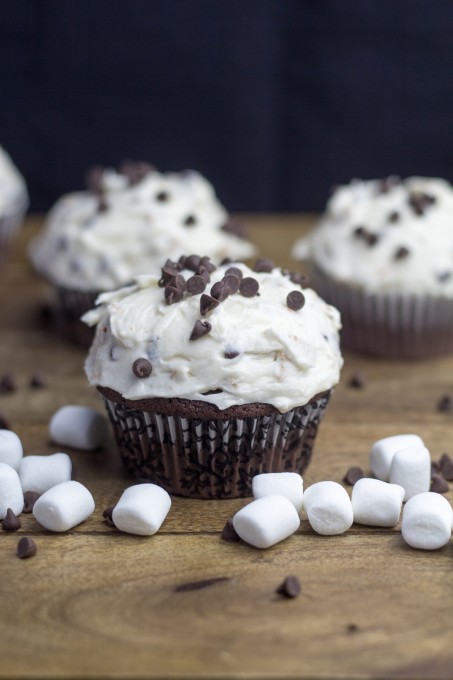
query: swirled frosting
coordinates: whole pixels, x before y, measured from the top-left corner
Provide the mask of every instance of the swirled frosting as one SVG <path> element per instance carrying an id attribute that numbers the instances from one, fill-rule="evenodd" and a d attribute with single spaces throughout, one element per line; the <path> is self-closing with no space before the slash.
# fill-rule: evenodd
<path id="1" fill-rule="evenodd" d="M 129 284 L 135 275 L 158 269 L 165 257 L 176 258 L 183 252 L 196 252 L 201 249 L 218 261 L 226 258 L 243 259 L 253 256 L 255 249 L 251 244 L 228 231 L 228 215 L 217 199 L 213 189 L 207 180 L 195 171 L 169 174 L 163 174 L 144 164 L 133 163 L 120 172 L 100 169 L 91 175 L 90 191 L 74 193 L 62 197 L 49 213 L 43 232 L 31 245 L 30 255 L 36 269 L 57 285 L 78 290 L 103 291 Z"/>
<path id="2" fill-rule="evenodd" d="M 132 286 L 98 296 L 96 308 L 82 318 L 89 325 L 99 324 L 85 366 L 90 384 L 114 389 L 128 399 L 143 399 L 155 397 L 195 399 L 215 404 L 219 409 L 255 402 L 271 404 L 283 413 L 307 403 L 313 396 L 331 388 L 338 382 L 342 361 L 339 346 L 340 320 L 338 310 L 326 304 L 312 289 L 303 289 L 294 277 L 275 268 L 259 272 L 253 271 L 243 264 L 223 265 L 210 272 L 210 279 L 203 292 L 191 294 L 195 267 L 188 270 L 183 260 L 178 274 L 174 275 L 167 265 L 160 280 L 155 276 L 138 276 Z"/>
<path id="3" fill-rule="evenodd" d="M 18 208 L 25 208 L 27 203 L 27 193 L 25 180 L 14 165 L 10 157 L 2 147 L 0 147 L 0 216 L 7 215 L 16 212 Z"/>
<path id="4" fill-rule="evenodd" d="M 293 256 L 297 259 L 309 259 L 335 280 L 358 287 L 369 293 L 384 292 L 423 294 L 453 298 L 453 186 L 445 180 L 432 178 L 412 177 L 402 181 L 392 177 L 386 180 L 353 181 L 348 185 L 339 187 L 328 202 L 326 212 L 310 235 L 298 241 L 293 248 Z"/>

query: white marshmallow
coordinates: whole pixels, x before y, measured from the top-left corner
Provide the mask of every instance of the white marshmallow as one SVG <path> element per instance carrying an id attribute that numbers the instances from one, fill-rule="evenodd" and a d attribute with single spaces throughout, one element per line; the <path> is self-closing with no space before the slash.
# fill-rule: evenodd
<path id="1" fill-rule="evenodd" d="M 257 475 L 252 479 L 252 490 L 254 498 L 256 499 L 272 495 L 281 495 L 288 499 L 294 506 L 300 515 L 303 503 L 303 479 L 298 473 L 290 472 L 280 472 L 278 473 L 265 473 Z"/>
<path id="2" fill-rule="evenodd" d="M 300 525 L 300 518 L 293 504 L 285 497 L 278 495 L 264 497 L 253 501 L 240 510 L 233 518 L 233 526 L 240 538 L 257 548 L 265 549 L 285 539 L 294 533 Z"/>
<path id="3" fill-rule="evenodd" d="M 352 504 L 354 518 L 354 522 L 371 526 L 391 527 L 398 523 L 400 515 L 405 491 L 403 487 L 397 484 L 390 484 L 376 479 L 364 478 L 357 481 L 353 487 L 351 500 Z"/>
<path id="4" fill-rule="evenodd" d="M 95 410 L 87 407 L 75 405 L 68 405 L 59 409 L 52 417 L 49 424 L 50 438 L 56 443 L 73 448 L 84 450 L 93 450 L 99 448 L 106 439 L 108 431 L 108 426 L 106 418 Z"/>
<path id="5" fill-rule="evenodd" d="M 129 487 L 124 491 L 112 513 L 113 522 L 118 529 L 124 532 L 145 536 L 149 536 L 155 534 L 161 526 L 171 507 L 171 498 L 165 490 L 154 484 L 140 484 Z"/>
<path id="6" fill-rule="evenodd" d="M 35 455 L 25 456 L 20 463 L 19 474 L 23 492 L 32 491 L 41 494 L 56 485 L 71 480 L 72 463 L 68 455 L 64 453 L 57 453 L 47 456 L 39 456 Z"/>
<path id="7" fill-rule="evenodd" d="M 324 535 L 333 535 L 342 534 L 350 528 L 353 522 L 353 513 L 351 501 L 347 492 L 340 484 L 332 481 L 322 481 L 312 485 L 305 490 L 303 505 L 311 527 L 318 533 Z"/>
<path id="8" fill-rule="evenodd" d="M 33 510 L 33 514 L 37 521 L 46 529 L 56 532 L 63 532 L 68 530 L 79 524 L 88 518 L 93 512 L 95 508 L 94 499 L 89 490 L 77 481 L 67 481 L 54 486 L 39 497 L 34 506 Z"/>
<path id="9" fill-rule="evenodd" d="M 407 447 L 424 447 L 424 442 L 418 435 L 412 434 L 404 434 L 402 435 L 395 435 L 378 440 L 373 445 L 370 452 L 370 466 L 373 473 L 377 479 L 388 482 L 390 477 L 390 469 L 392 460 L 394 455 L 397 451 Z"/>
<path id="10" fill-rule="evenodd" d="M 412 497 L 404 507 L 402 519 L 402 537 L 413 548 L 429 550 L 436 550 L 447 544 L 451 536 L 453 517 L 453 511 L 448 501 L 438 493 L 430 492 L 424 492 Z"/>
<path id="11" fill-rule="evenodd" d="M 11 508 L 16 515 L 18 515 L 23 511 L 24 503 L 24 499 L 19 477 L 18 474 L 14 468 L 7 464 L 2 462 L 0 465 L 0 519 L 4 519 L 6 516 L 8 508 Z"/>
<path id="12" fill-rule="evenodd" d="M 390 482 L 394 484 L 400 484 L 405 490 L 404 501 L 408 501 L 411 497 L 424 492 L 429 491 L 431 480 L 431 463 L 429 450 L 424 447 L 407 447 L 396 452 L 393 458 L 390 471 Z"/>
<path id="13" fill-rule="evenodd" d="M 5 463 L 9 465 L 18 471 L 20 463 L 23 457 L 23 449 L 21 441 L 18 436 L 18 435 L 11 431 L 2 429 L 0 432 L 0 462 Z"/>

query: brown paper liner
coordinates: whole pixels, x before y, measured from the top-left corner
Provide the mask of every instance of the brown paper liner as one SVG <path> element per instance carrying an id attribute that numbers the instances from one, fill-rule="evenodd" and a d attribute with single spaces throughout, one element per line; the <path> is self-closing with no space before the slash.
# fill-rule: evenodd
<path id="1" fill-rule="evenodd" d="M 25 196 L 23 196 L 8 213 L 0 217 L 0 266 L 2 266 L 6 260 L 10 250 L 12 242 L 22 222 L 28 206 L 28 202 Z"/>
<path id="2" fill-rule="evenodd" d="M 370 294 L 342 283 L 336 282 L 317 267 L 312 265 L 310 273 L 311 284 L 321 297 L 340 311 L 342 320 L 341 345 L 343 349 L 385 358 L 402 359 L 418 359 L 447 354 L 453 352 L 453 300 L 433 296 L 390 293 Z"/>
<path id="3" fill-rule="evenodd" d="M 166 402 L 171 407 L 159 409 L 175 413 L 158 413 L 144 407 L 147 402 L 141 401 L 139 409 L 112 390 L 98 388 L 102 395 L 112 424 L 120 453 L 127 468 L 139 477 L 152 481 L 173 494 L 194 498 L 215 499 L 237 498 L 251 495 L 251 480 L 257 474 L 267 472 L 292 471 L 302 473 L 309 464 L 319 423 L 330 397 L 330 391 L 319 395 L 306 404 L 283 414 L 270 406 L 265 415 L 256 415 L 257 410 L 263 411 L 261 404 L 250 404 L 221 411 L 218 418 L 197 418 L 180 415 L 174 403 L 189 400 L 148 400 Z M 249 411 L 250 417 L 227 417 L 227 413 L 239 409 L 244 413 Z M 199 406 L 200 413 L 205 410 L 206 402 L 192 401 L 191 408 Z"/>

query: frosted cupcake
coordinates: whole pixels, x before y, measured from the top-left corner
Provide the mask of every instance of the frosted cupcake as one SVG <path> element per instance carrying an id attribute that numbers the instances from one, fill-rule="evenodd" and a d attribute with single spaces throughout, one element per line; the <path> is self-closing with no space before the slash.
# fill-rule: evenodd
<path id="1" fill-rule="evenodd" d="M 25 181 L 14 165 L 8 154 L 0 146 L 0 264 L 4 262 L 8 253 L 12 240 L 22 221 L 28 205 L 28 199 Z"/>
<path id="2" fill-rule="evenodd" d="M 418 358 L 453 352 L 453 187 L 445 180 L 414 177 L 403 180 L 391 177 L 386 180 L 354 181 L 337 189 L 329 201 L 324 216 L 310 235 L 296 243 L 293 250 L 294 258 L 310 261 L 310 277 L 314 288 L 328 301 L 340 310 L 343 324 L 342 339 L 343 348 L 385 357 Z"/>
<path id="3" fill-rule="evenodd" d="M 134 473 L 158 483 L 172 493 L 201 498 L 232 498 L 251 494 L 251 478 L 260 472 L 289 470 L 303 472 L 309 462 L 318 425 L 334 385 L 338 382 L 342 361 L 338 343 L 339 314 L 309 289 L 303 290 L 295 278 L 261 260 L 255 272 L 243 264 L 213 266 L 208 259 L 191 256 L 165 265 L 160 276 L 138 276 L 132 286 L 99 296 L 98 307 L 83 317 L 89 325 L 97 324 L 96 335 L 85 366 L 88 379 L 103 395 L 123 460 Z"/>
<path id="4" fill-rule="evenodd" d="M 162 174 L 147 164 L 128 162 L 117 171 L 95 167 L 88 175 L 88 190 L 67 195 L 60 199 L 49 214 L 42 234 L 31 244 L 30 255 L 36 269 L 57 287 L 65 322 L 79 335 L 78 339 L 86 342 L 86 328 L 77 323 L 82 313 L 91 308 L 98 294 L 130 283 L 135 275 L 145 272 L 158 271 L 165 257 L 176 258 L 183 252 L 192 252 L 202 249 L 217 262 L 225 258 L 240 259 L 252 257 L 256 248 L 243 238 L 238 225 L 231 221 L 207 180 L 195 171 Z"/>

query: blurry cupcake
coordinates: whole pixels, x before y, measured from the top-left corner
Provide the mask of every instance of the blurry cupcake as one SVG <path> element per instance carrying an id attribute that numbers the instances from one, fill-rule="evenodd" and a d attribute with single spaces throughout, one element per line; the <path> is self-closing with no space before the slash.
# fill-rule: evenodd
<path id="1" fill-rule="evenodd" d="M 11 242 L 16 232 L 22 221 L 28 205 L 28 196 L 25 181 L 16 168 L 8 154 L 0 147 L 0 264 L 5 260 L 8 253 Z"/>
<path id="2" fill-rule="evenodd" d="M 260 472 L 292 470 L 302 473 L 309 463 L 318 425 L 334 385 L 338 382 L 342 361 L 338 343 L 339 313 L 321 300 L 313 290 L 302 288 L 294 277 L 275 268 L 267 261 L 258 261 L 254 272 L 243 264 L 213 266 L 209 259 L 192 256 L 164 264 L 161 277 L 139 275 L 132 286 L 99 296 L 97 308 L 84 315 L 85 322 L 98 327 L 85 367 L 90 382 L 103 395 L 123 460 L 136 475 L 154 481 L 172 493 L 199 498 L 229 498 L 250 495 L 252 477 Z"/>
<path id="3" fill-rule="evenodd" d="M 387 180 L 354 181 L 337 189 L 329 201 L 326 212 L 310 235 L 296 243 L 293 250 L 294 258 L 310 261 L 310 281 L 320 295 L 340 310 L 342 318 L 342 348 L 378 356 L 400 358 L 420 358 L 453 352 L 453 186 L 441 179 L 412 177 L 405 180 L 390 176 Z"/>
<path id="4" fill-rule="evenodd" d="M 241 226 L 230 220 L 207 180 L 195 171 L 162 174 L 148 164 L 127 162 L 117 172 L 111 169 L 93 168 L 88 175 L 88 190 L 67 195 L 61 198 L 49 213 L 43 232 L 31 245 L 30 255 L 36 270 L 58 288 L 64 326 L 69 326 L 71 336 L 88 345 L 92 338 L 85 326 L 79 322 L 80 316 L 92 307 L 98 294 L 130 283 L 136 274 L 158 270 L 166 257 L 175 258 L 183 252 L 193 252 L 201 249 L 218 262 L 225 258 L 241 259 L 253 256 L 256 248 L 242 237 Z"/>

